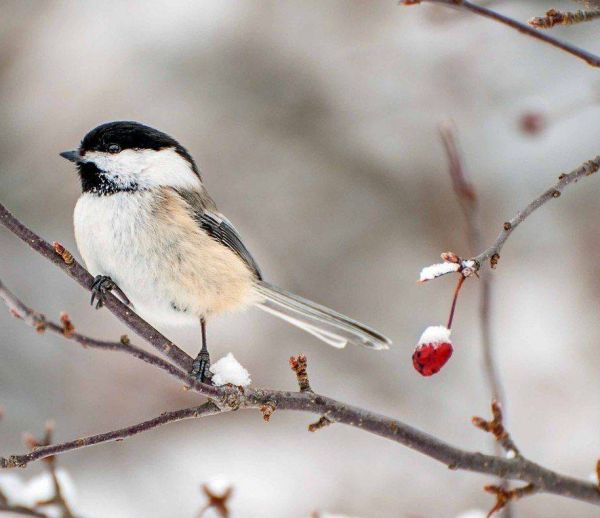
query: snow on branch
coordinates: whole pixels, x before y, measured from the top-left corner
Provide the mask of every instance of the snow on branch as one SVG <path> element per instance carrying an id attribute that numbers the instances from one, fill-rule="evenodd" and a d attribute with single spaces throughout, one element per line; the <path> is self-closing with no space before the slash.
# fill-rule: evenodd
<path id="1" fill-rule="evenodd" d="M 217 386 L 222 386 L 228 384 L 245 387 L 250 385 L 251 381 L 249 373 L 235 358 L 232 353 L 228 353 L 227 355 L 211 365 L 210 370 L 213 374 L 212 382 Z"/>
<path id="2" fill-rule="evenodd" d="M 425 267 L 421 270 L 420 275 L 419 282 L 425 282 L 436 278 L 449 273 L 458 272 L 460 267 L 460 264 L 449 262 L 435 264 Z"/>

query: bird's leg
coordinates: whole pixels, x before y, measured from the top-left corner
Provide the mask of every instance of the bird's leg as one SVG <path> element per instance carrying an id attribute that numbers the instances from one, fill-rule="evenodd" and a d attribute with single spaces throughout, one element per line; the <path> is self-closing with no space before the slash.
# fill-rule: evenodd
<path id="1" fill-rule="evenodd" d="M 200 318 L 201 325 L 202 347 L 192 365 L 192 369 L 190 375 L 201 382 L 205 382 L 210 383 L 213 375 L 210 369 L 210 356 L 207 348 L 206 329 L 206 322 L 204 318 Z"/>
<path id="2" fill-rule="evenodd" d="M 130 301 L 124 293 L 109 276 L 101 275 L 97 275 L 94 279 L 91 290 L 92 294 L 90 304 L 93 305 L 97 300 L 95 308 L 99 309 L 104 305 L 107 293 L 114 290 L 123 303 L 130 306 Z"/>

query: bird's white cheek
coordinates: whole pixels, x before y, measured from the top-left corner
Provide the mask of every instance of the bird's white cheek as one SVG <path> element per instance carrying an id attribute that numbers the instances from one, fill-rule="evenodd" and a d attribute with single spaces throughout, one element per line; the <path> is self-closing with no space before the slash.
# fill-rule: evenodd
<path id="1" fill-rule="evenodd" d="M 149 150 L 127 149 L 115 154 L 100 152 L 88 152 L 85 156 L 85 161 L 92 162 L 104 173 L 109 180 L 115 184 L 126 188 L 134 185 L 141 189 L 164 186 L 187 189 L 197 189 L 201 187 L 200 179 L 193 171 L 189 162 L 182 157 L 172 148 L 157 150 Z"/>
<path id="2" fill-rule="evenodd" d="M 113 154 L 102 152 L 89 152 L 84 156 L 85 161 L 94 163 L 99 170 L 103 171 L 107 178 L 117 185 L 121 185 L 127 187 L 137 184 L 140 174 L 145 168 L 147 164 L 147 155 L 134 150 L 125 150 L 117 154 Z"/>
<path id="3" fill-rule="evenodd" d="M 147 160 L 138 180 L 141 185 L 151 187 L 166 186 L 175 188 L 192 189 L 196 189 L 201 188 L 201 182 L 199 178 L 193 171 L 189 162 L 182 157 L 172 148 L 169 148 L 154 152 L 149 152 L 146 156 Z"/>

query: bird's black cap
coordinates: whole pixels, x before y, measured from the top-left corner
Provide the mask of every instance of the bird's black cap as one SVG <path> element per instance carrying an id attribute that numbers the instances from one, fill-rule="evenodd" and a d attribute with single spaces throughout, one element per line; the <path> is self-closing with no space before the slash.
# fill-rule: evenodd
<path id="1" fill-rule="evenodd" d="M 173 138 L 158 130 L 134 121 L 115 121 L 100 125 L 87 133 L 81 142 L 79 150 L 80 156 L 84 156 L 86 152 L 91 151 L 111 152 L 111 146 L 118 146 L 119 150 L 132 149 L 149 149 L 158 151 L 167 148 L 173 148 L 181 156 L 189 162 L 194 172 L 198 174 L 197 166 L 188 151 Z M 60 155 L 67 159 L 73 161 L 71 155 L 66 152 Z"/>

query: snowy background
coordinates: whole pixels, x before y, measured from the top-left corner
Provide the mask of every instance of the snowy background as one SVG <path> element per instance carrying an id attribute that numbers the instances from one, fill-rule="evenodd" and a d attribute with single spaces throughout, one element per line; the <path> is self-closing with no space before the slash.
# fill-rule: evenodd
<path id="1" fill-rule="evenodd" d="M 223 317 L 208 326 L 215 359 L 231 351 L 250 372 L 255 386 L 295 389 L 287 358 L 302 351 L 308 355 L 312 386 L 325 394 L 396 417 L 464 448 L 489 452 L 489 438 L 469 424 L 472 415 L 488 415 L 489 395 L 482 372 L 477 316 L 478 282 L 466 283 L 455 317 L 453 358 L 438 376 L 423 379 L 414 371 L 409 357 L 424 327 L 445 323 L 454 281 L 446 277 L 420 286 L 415 282 L 422 267 L 438 261 L 440 251 L 467 252 L 463 220 L 452 191 L 436 125 L 453 118 L 465 157 L 482 202 L 484 239 L 491 244 L 503 222 L 564 172 L 599 154 L 599 71 L 566 54 L 483 19 L 430 6 L 399 7 L 395 1 L 42 2 L 0 1 L 0 200 L 48 240 L 59 240 L 75 252 L 71 213 L 80 190 L 73 167 L 58 156 L 101 121 L 135 119 L 171 133 L 192 152 L 219 207 L 235 223 L 269 280 L 368 323 L 394 339 L 393 349 L 380 353 L 354 348 L 337 351 L 257 310 Z M 191 517 L 202 505 L 201 483 L 220 475 L 234 483 L 234 517 L 306 517 L 317 509 L 365 517 L 450 517 L 472 508 L 489 509 L 493 499 L 480 488 L 492 478 L 454 471 L 397 444 L 339 425 L 308 435 L 309 416 L 277 412 L 267 426 L 258 413 L 238 413 L 170 425 L 130 440 L 68 453 L 59 459 L 77 486 L 76 508 L 86 517 Z M 495 273 L 493 331 L 507 395 L 509 426 L 518 445 L 532 460 L 577 477 L 588 478 L 600 453 L 600 325 L 600 234 L 599 177 L 580 182 L 534 215 L 511 236 Z M 0 309 L 0 404 L 7 412 L 0 426 L 0 455 L 21 451 L 21 432 L 40 432 L 47 417 L 57 421 L 56 440 L 65 440 L 130 424 L 199 401 L 170 378 L 127 356 L 83 350 L 52 335 L 39 336 Z M 87 293 L 0 228 L 0 277 L 27 303 L 52 317 L 67 310 L 79 331 L 114 340 L 126 331 L 109 312 L 91 310 Z M 518 517 L 598 516 L 588 505 L 552 496 L 534 496 L 517 504 Z M 577 8 L 572 2 L 486 2 L 523 21 L 553 7 Z M 599 22 L 553 32 L 600 54 Z M 548 116 L 550 125 L 536 137 L 523 134 L 518 118 L 530 109 Z M 198 329 L 162 329 L 192 355 L 200 346 Z M 34 464 L 22 476 L 32 477 L 43 468 Z"/>

